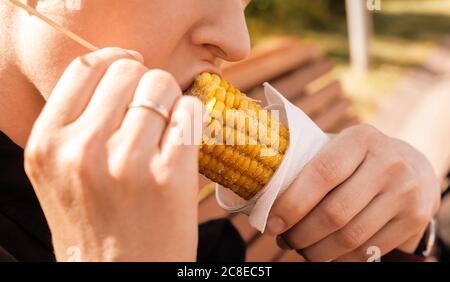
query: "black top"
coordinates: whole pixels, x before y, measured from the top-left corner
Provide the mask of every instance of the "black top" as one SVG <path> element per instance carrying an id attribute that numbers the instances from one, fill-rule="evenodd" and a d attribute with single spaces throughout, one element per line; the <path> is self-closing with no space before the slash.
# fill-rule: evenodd
<path id="1" fill-rule="evenodd" d="M 51 240 L 51 234 L 42 210 L 32 187 L 24 171 L 23 164 L 23 150 L 0 131 L 0 261 L 55 261 Z M 212 262 L 225 261 L 230 262 L 243 261 L 245 257 L 245 244 L 237 231 L 228 220 L 216 220 L 200 225 L 199 236 L 198 260 Z"/>
<path id="2" fill-rule="evenodd" d="M 50 232 L 44 215 L 31 185 L 24 171 L 23 164 L 23 150 L 9 139 L 9 138 L 0 131 L 0 261 L 8 253 L 17 260 L 22 261 L 55 261 L 54 257 Z"/>

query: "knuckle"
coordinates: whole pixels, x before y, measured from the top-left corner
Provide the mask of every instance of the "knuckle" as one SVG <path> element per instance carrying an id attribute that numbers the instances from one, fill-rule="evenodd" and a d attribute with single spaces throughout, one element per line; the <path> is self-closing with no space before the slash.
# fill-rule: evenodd
<path id="1" fill-rule="evenodd" d="M 400 192 L 402 197 L 408 205 L 412 207 L 420 203 L 422 199 L 422 195 L 420 190 L 420 184 L 417 178 L 412 175 L 407 178 L 409 179 L 404 182 L 404 183 L 401 188 Z"/>
<path id="2" fill-rule="evenodd" d="M 119 154 L 117 152 L 112 164 L 111 171 L 113 176 L 119 183 L 128 187 L 133 187 L 133 185 L 130 185 L 142 179 L 142 176 L 147 174 L 142 173 L 140 179 L 139 176 L 140 172 L 143 168 L 138 165 L 139 164 L 138 160 L 138 155 L 132 150 L 122 149 Z"/>
<path id="3" fill-rule="evenodd" d="M 90 134 L 85 136 L 74 138 L 68 142 L 65 143 L 60 150 L 59 155 L 61 159 L 60 162 L 65 165 L 67 170 L 72 171 L 83 179 L 91 178 L 94 173 L 99 170 L 98 163 L 99 165 L 99 159 L 98 155 L 99 149 L 99 139 L 94 134 Z"/>
<path id="4" fill-rule="evenodd" d="M 144 71 L 145 67 L 140 63 L 134 60 L 130 59 L 123 58 L 115 61 L 109 67 L 109 71 L 114 74 L 124 75 L 128 74 L 135 75 L 136 73 L 140 73 Z"/>
<path id="5" fill-rule="evenodd" d="M 381 248 L 379 255 L 378 252 L 379 247 L 375 246 L 371 246 L 365 243 L 351 251 L 351 257 L 345 261 L 358 262 L 367 262 L 370 258 L 370 261 L 380 258 L 381 254 Z M 373 249 L 374 247 L 378 249 Z"/>
<path id="6" fill-rule="evenodd" d="M 119 48 L 111 47 L 107 47 L 92 53 L 76 57 L 69 65 L 68 69 L 74 71 L 89 69 L 100 71 L 102 70 L 103 66 L 108 59 L 117 57 L 118 58 L 127 56 L 125 52 Z"/>
<path id="7" fill-rule="evenodd" d="M 416 209 L 415 211 L 410 214 L 410 217 L 411 225 L 414 226 L 418 229 L 420 229 L 427 225 L 431 220 L 432 217 L 430 213 L 424 209 Z"/>
<path id="8" fill-rule="evenodd" d="M 378 144 L 383 140 L 385 136 L 377 129 L 373 126 L 368 124 L 363 124 L 352 127 L 348 130 L 351 130 L 359 144 L 362 146 L 367 147 L 367 144 Z"/>
<path id="9" fill-rule="evenodd" d="M 168 89 L 174 91 L 179 94 L 180 98 L 182 96 L 181 91 L 177 82 L 173 75 L 166 71 L 158 69 L 153 69 L 146 72 L 142 79 L 143 80 L 147 83 L 150 84 L 156 85 L 163 89 L 167 90 Z"/>
<path id="10" fill-rule="evenodd" d="M 287 199 L 282 203 L 278 206 L 278 216 L 289 226 L 293 225 L 293 224 L 301 218 L 303 218 L 305 214 L 305 211 L 301 204 L 294 200 L 294 198 L 289 198 L 291 199 Z"/>
<path id="11" fill-rule="evenodd" d="M 348 214 L 348 210 L 346 206 L 341 202 L 333 201 L 328 201 L 330 202 L 325 202 L 321 210 L 322 210 L 322 214 L 324 219 L 325 224 L 334 229 L 335 230 L 339 229 L 343 227 L 348 223 L 350 219 Z"/>
<path id="12" fill-rule="evenodd" d="M 274 205 L 270 212 L 271 215 L 279 217 L 284 223 L 285 221 L 286 226 L 291 226 L 298 221 L 299 218 L 303 218 L 305 212 L 301 205 L 296 202 L 294 197 L 284 194 L 282 197 L 275 201 Z M 296 232 L 289 232 L 287 237 L 289 240 L 293 239 L 292 235 Z"/>
<path id="13" fill-rule="evenodd" d="M 320 156 L 314 160 L 312 164 L 311 162 L 311 167 L 313 171 L 317 176 L 320 179 L 325 183 L 331 185 L 335 184 L 339 182 L 338 166 L 336 162 L 330 159 L 328 159 L 322 156 Z"/>
<path id="14" fill-rule="evenodd" d="M 67 69 L 69 72 L 72 71 L 76 73 L 77 73 L 82 70 L 86 70 L 84 69 L 89 68 L 95 69 L 99 68 L 99 62 L 91 64 L 88 63 L 85 54 L 84 56 L 80 56 L 75 58 L 69 65 Z"/>
<path id="15" fill-rule="evenodd" d="M 24 152 L 24 168 L 28 175 L 33 176 L 37 173 L 39 169 L 45 167 L 47 162 L 53 155 L 54 150 L 54 146 L 49 142 L 47 138 L 39 138 L 39 140 L 30 140 L 27 145 Z"/>
<path id="16" fill-rule="evenodd" d="M 368 124 L 363 124 L 355 127 L 357 131 L 362 137 L 367 139 L 376 138 L 380 136 L 381 135 L 380 131 L 373 126 Z"/>
<path id="17" fill-rule="evenodd" d="M 176 80 L 175 79 L 169 72 L 159 69 L 152 69 L 147 72 L 146 75 L 148 79 L 152 79 L 162 84 L 173 85 L 171 84 L 176 84 Z"/>
<path id="18" fill-rule="evenodd" d="M 400 154 L 396 153 L 391 153 L 393 154 L 389 154 L 384 158 L 386 158 L 385 163 L 385 173 L 389 174 L 390 175 L 397 175 L 404 172 L 408 169 L 408 166 L 406 161 Z"/>
<path id="19" fill-rule="evenodd" d="M 176 181 L 177 182 L 178 178 L 173 176 L 180 172 L 178 170 L 179 167 L 175 165 L 170 165 L 166 162 L 163 163 L 165 164 L 160 164 L 158 167 L 158 172 L 154 177 L 155 181 L 157 185 L 155 185 L 156 188 L 165 187 L 172 187 L 177 185 Z"/>
<path id="20" fill-rule="evenodd" d="M 364 242 L 363 238 L 364 236 L 364 230 L 361 225 L 356 224 L 351 226 L 344 228 L 337 233 L 337 240 L 338 244 L 339 244 L 347 250 L 352 250 L 356 249 L 361 246 Z"/>
<path id="21" fill-rule="evenodd" d="M 125 50 L 122 49 L 117 47 L 106 47 L 97 51 L 100 57 L 107 57 L 112 58 L 110 57 L 126 56 L 128 55 Z"/>

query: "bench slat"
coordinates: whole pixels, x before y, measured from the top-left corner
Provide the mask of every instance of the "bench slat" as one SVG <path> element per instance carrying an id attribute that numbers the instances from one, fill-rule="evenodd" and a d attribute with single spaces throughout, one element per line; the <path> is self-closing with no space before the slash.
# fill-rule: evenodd
<path id="1" fill-rule="evenodd" d="M 301 43 L 296 43 L 289 47 L 280 49 L 265 56 L 260 56 L 256 58 L 249 58 L 249 59 L 239 63 L 228 65 L 223 68 L 223 76 L 236 87 L 242 91 L 245 92 L 261 84 L 266 81 L 272 80 L 281 75 L 320 56 L 320 50 L 315 46 L 311 44 Z"/>
<path id="2" fill-rule="evenodd" d="M 337 81 L 335 81 L 313 94 L 303 96 L 295 101 L 294 100 L 294 104 L 300 108 L 309 116 L 315 115 L 316 114 L 323 109 L 324 105 L 328 105 L 332 101 L 342 94 L 342 89 L 341 84 Z"/>
<path id="3" fill-rule="evenodd" d="M 330 61 L 326 60 L 318 60 L 311 63 L 295 70 L 279 79 L 275 80 L 268 80 L 278 91 L 284 95 L 287 99 L 292 101 L 297 99 L 303 92 L 306 86 L 310 83 L 332 70 L 333 65 Z M 255 99 L 264 101 L 264 90 L 262 86 L 258 86 L 249 93 L 250 96 Z"/>
<path id="4" fill-rule="evenodd" d="M 333 126 L 339 123 L 339 122 L 345 115 L 351 106 L 352 104 L 348 98 L 344 97 L 330 106 L 331 107 L 325 109 L 320 113 L 316 116 L 313 117 L 313 119 L 316 123 L 323 131 L 328 132 L 333 131 Z"/>
<path id="5" fill-rule="evenodd" d="M 329 60 L 325 60 L 321 59 L 304 66 L 289 74 L 284 77 L 273 82 L 273 86 L 282 93 L 288 99 L 294 99 L 300 95 L 303 92 L 307 85 L 330 71 L 331 71 L 334 65 Z"/>

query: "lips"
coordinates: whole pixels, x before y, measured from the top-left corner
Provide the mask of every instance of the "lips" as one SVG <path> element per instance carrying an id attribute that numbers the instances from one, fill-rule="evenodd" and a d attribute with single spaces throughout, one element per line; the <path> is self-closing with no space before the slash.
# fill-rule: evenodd
<path id="1" fill-rule="evenodd" d="M 201 74 L 205 72 L 216 74 L 220 76 L 222 75 L 222 72 L 220 68 L 213 66 L 209 67 L 204 67 L 199 70 L 201 71 L 197 71 L 193 74 L 195 75 L 190 76 L 189 80 L 184 84 L 182 84 L 182 87 L 183 93 L 190 89 L 194 82 L 197 77 Z"/>

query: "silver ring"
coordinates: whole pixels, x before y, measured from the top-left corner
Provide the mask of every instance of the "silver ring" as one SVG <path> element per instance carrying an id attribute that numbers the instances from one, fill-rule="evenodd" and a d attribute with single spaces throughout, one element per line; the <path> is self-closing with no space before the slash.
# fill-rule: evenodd
<path id="1" fill-rule="evenodd" d="M 162 117 L 167 121 L 169 121 L 170 117 L 169 115 L 169 111 L 163 106 L 154 102 L 154 101 L 147 99 L 149 100 L 139 101 L 135 101 L 130 104 L 128 108 L 128 109 L 139 108 L 143 108 L 154 112 L 158 114 Z"/>

